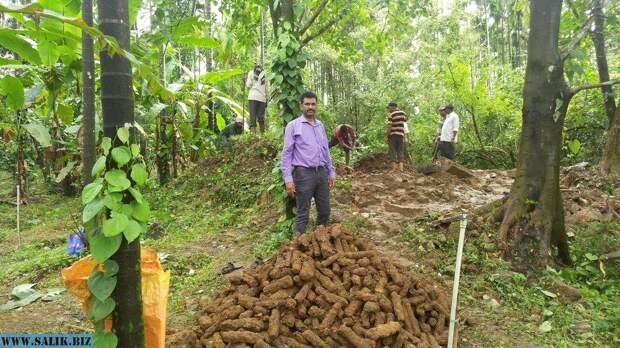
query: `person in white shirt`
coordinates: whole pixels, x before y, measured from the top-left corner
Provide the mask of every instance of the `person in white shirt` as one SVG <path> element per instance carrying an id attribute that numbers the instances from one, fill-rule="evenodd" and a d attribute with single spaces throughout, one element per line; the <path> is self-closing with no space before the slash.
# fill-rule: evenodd
<path id="1" fill-rule="evenodd" d="M 440 106 L 439 110 L 443 115 L 446 114 L 441 130 L 439 140 L 439 154 L 448 159 L 453 160 L 455 155 L 455 146 L 459 129 L 459 117 L 453 110 L 453 106 L 450 104 Z"/>
<path id="2" fill-rule="evenodd" d="M 246 80 L 246 86 L 249 90 L 248 99 L 249 103 L 250 123 L 250 130 L 252 134 L 255 134 L 256 124 L 258 122 L 261 134 L 265 132 L 265 111 L 268 98 L 268 83 L 265 77 L 265 72 L 260 64 L 256 64 L 253 70 L 248 73 Z"/>

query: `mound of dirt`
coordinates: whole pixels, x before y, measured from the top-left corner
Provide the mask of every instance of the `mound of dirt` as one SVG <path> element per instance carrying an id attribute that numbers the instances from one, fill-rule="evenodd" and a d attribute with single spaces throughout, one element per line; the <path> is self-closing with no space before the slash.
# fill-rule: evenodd
<path id="1" fill-rule="evenodd" d="M 563 170 L 563 174 L 561 177 L 561 187 L 564 204 L 566 222 L 570 224 L 575 224 L 598 220 L 603 221 L 616 219 L 620 219 L 620 182 L 618 178 L 602 176 L 594 169 L 583 168 L 578 166 L 574 166 Z"/>
<path id="2" fill-rule="evenodd" d="M 354 169 L 368 172 L 380 170 L 385 170 L 390 168 L 390 161 L 386 153 L 376 153 L 367 156 L 363 158 L 356 163 Z"/>
<path id="3" fill-rule="evenodd" d="M 449 318 L 449 300 L 445 293 L 420 275 L 406 272 L 402 266 L 385 257 L 367 240 L 353 236 L 336 224 L 328 229 L 320 226 L 314 233 L 301 235 L 284 244 L 277 256 L 262 264 L 229 277 L 230 286 L 216 293 L 210 303 L 206 303 L 198 319 L 199 325 L 191 331 L 184 331 L 169 337 L 169 347 L 357 347 L 438 347 L 447 343 L 447 330 Z"/>

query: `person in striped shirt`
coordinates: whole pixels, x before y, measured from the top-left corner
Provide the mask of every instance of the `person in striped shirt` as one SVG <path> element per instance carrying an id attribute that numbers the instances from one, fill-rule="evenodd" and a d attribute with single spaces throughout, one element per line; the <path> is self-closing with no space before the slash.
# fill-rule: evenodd
<path id="1" fill-rule="evenodd" d="M 405 125 L 407 121 L 407 117 L 405 113 L 399 109 L 397 103 L 393 102 L 390 102 L 387 107 L 389 115 L 388 122 L 388 128 L 387 135 L 388 139 L 390 160 L 393 162 L 393 169 L 395 170 L 403 171 L 403 166 L 405 146 L 404 144 L 405 130 Z"/>

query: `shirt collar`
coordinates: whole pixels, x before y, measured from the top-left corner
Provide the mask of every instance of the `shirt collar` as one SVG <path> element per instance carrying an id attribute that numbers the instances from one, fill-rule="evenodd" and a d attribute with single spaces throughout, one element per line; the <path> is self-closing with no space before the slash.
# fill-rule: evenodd
<path id="1" fill-rule="evenodd" d="M 303 114 L 298 117 L 298 118 L 300 122 L 306 123 L 310 124 L 310 122 L 306 119 L 304 115 Z M 314 125 L 318 125 L 322 122 L 315 117 L 314 121 Z"/>

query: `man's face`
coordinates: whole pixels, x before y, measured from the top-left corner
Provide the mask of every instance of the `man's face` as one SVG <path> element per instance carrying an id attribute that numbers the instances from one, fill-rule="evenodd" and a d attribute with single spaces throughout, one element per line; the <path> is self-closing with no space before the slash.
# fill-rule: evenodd
<path id="1" fill-rule="evenodd" d="M 439 110 L 439 115 L 440 113 L 441 117 L 446 117 L 446 116 L 448 113 L 446 109 L 442 109 L 444 110 Z"/>
<path id="2" fill-rule="evenodd" d="M 304 98 L 302 102 L 300 102 L 300 108 L 304 116 L 308 116 L 313 117 L 315 116 L 317 106 L 316 103 L 316 99 L 314 98 Z"/>
<path id="3" fill-rule="evenodd" d="M 387 111 L 388 109 L 388 113 L 392 113 L 396 111 L 397 111 L 397 107 L 393 106 L 388 106 Z"/>

